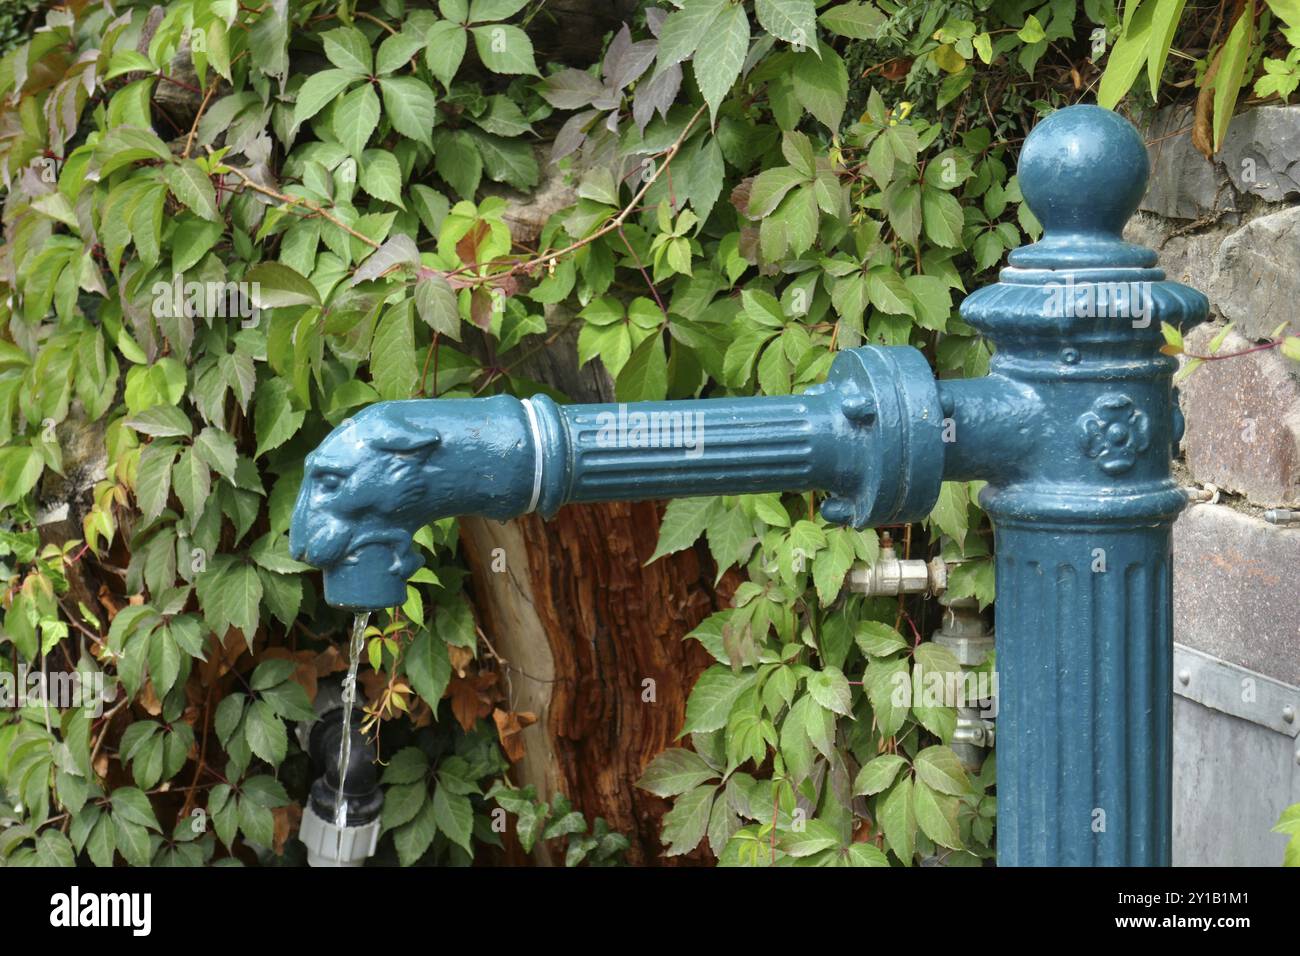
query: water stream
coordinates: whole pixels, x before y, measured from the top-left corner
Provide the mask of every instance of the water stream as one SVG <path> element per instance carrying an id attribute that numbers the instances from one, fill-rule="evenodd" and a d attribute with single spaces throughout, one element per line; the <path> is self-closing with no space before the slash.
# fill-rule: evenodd
<path id="1" fill-rule="evenodd" d="M 346 827 L 348 806 L 344 791 L 344 784 L 351 751 L 351 723 L 353 707 L 356 697 L 356 685 L 359 666 L 364 650 L 364 635 L 370 616 L 370 611 L 354 615 L 349 652 L 349 668 L 342 687 L 342 704 L 343 708 L 342 727 L 337 766 L 338 772 L 339 790 L 336 803 L 334 825 L 341 829 Z"/>

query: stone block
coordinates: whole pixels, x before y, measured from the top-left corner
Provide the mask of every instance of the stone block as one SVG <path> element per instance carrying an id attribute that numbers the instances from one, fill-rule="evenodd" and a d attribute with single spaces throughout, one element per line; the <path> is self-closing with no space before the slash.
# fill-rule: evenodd
<path id="1" fill-rule="evenodd" d="M 1240 193 L 1250 193 L 1270 202 L 1276 202 L 1300 194 L 1300 106 L 1261 106 L 1238 115 L 1232 119 L 1218 156 L 1235 187 Z"/>
<path id="2" fill-rule="evenodd" d="M 1281 323 L 1289 323 L 1291 334 L 1300 334 L 1300 245 L 1300 206 L 1290 206 L 1253 219 L 1231 233 L 1225 238 L 1215 254 L 1212 277 L 1207 292 L 1219 314 L 1235 324 L 1236 329 L 1248 338 L 1262 340 L 1270 336 Z"/>
<path id="3" fill-rule="evenodd" d="M 1174 524 L 1174 641 L 1292 685 L 1300 685 L 1300 601 L 1296 601 L 1300 559 L 1300 528 L 1276 526 L 1223 505 L 1192 505 Z"/>
<path id="4" fill-rule="evenodd" d="M 1187 423 L 1182 445 L 1186 462 L 1194 478 L 1246 496 L 1252 503 L 1263 506 L 1300 506 L 1300 385 L 1293 376 L 1292 363 L 1273 349 L 1203 363 L 1180 386 L 1182 409 Z M 1217 327 L 1208 324 L 1194 330 L 1186 336 L 1186 350 L 1193 354 L 1206 354 Z M 1228 354 L 1249 348 L 1252 343 L 1231 331 L 1216 354 Z"/>
<path id="5" fill-rule="evenodd" d="M 1144 133 L 1151 167 L 1147 191 L 1138 209 L 1163 217 L 1190 220 L 1199 220 L 1235 208 L 1235 195 L 1223 170 L 1203 157 L 1191 144 L 1192 112 L 1190 108 L 1183 106 L 1160 109 Z"/>

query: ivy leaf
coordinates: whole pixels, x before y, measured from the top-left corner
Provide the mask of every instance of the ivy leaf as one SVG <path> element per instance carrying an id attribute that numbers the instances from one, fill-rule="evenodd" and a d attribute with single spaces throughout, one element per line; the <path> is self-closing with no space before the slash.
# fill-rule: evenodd
<path id="1" fill-rule="evenodd" d="M 254 401 L 254 430 L 257 443 L 254 458 L 261 457 L 264 453 L 280 446 L 297 432 L 305 419 L 305 412 L 294 409 L 290 398 L 291 386 L 286 380 L 279 378 L 270 378 L 257 388 Z"/>
<path id="2" fill-rule="evenodd" d="M 394 829 L 411 821 L 423 807 L 428 797 L 427 786 L 422 778 L 414 782 L 389 787 L 385 790 L 382 814 L 382 827 L 384 831 Z"/>
<path id="3" fill-rule="evenodd" d="M 969 512 L 969 499 L 968 486 L 962 482 L 944 482 L 937 500 L 931 512 L 930 519 L 940 532 L 954 539 L 959 547 L 963 545 L 968 530 Z"/>
<path id="4" fill-rule="evenodd" d="M 321 37 L 326 58 L 337 67 L 358 77 L 365 77 L 371 75 L 373 62 L 370 43 L 360 31 L 354 28 L 345 26 L 324 32 Z"/>
<path id="5" fill-rule="evenodd" d="M 877 39 L 886 20 L 882 13 L 869 2 L 849 2 L 832 7 L 822 12 L 819 17 L 821 24 L 837 35 L 856 40 Z"/>
<path id="6" fill-rule="evenodd" d="M 518 27 L 502 24 L 490 24 L 471 28 L 479 58 L 488 69 L 497 74 L 516 75 L 522 74 L 540 76 L 535 65 L 533 47 L 527 34 Z"/>
<path id="7" fill-rule="evenodd" d="M 854 633 L 854 640 L 865 655 L 878 658 L 886 657 L 909 646 L 908 642 L 892 627 L 880 621 L 860 621 Z"/>
<path id="8" fill-rule="evenodd" d="M 249 747 L 255 755 L 273 766 L 278 766 L 286 757 L 288 743 L 286 727 L 268 703 L 256 699 L 250 705 L 244 721 L 245 735 Z"/>
<path id="9" fill-rule="evenodd" d="M 721 506 L 717 497 L 675 498 L 668 503 L 661 525 L 656 549 L 645 564 L 650 564 L 662 556 L 680 551 L 694 544 L 706 529 L 715 510 Z"/>
<path id="10" fill-rule="evenodd" d="M 908 763 L 904 758 L 895 754 L 882 754 L 868 762 L 859 772 L 854 784 L 853 795 L 872 795 L 882 792 L 894 782 L 900 769 Z"/>
<path id="11" fill-rule="evenodd" d="M 417 282 L 414 292 L 414 300 L 418 315 L 433 331 L 446 335 L 459 342 L 461 320 L 458 308 L 456 294 L 446 279 L 439 275 L 434 275 Z"/>
<path id="12" fill-rule="evenodd" d="M 370 364 L 372 382 L 383 400 L 411 398 L 419 373 L 415 351 L 411 300 L 405 300 L 398 305 L 391 307 L 381 319 L 374 335 L 372 354 L 383 359 Z"/>
<path id="13" fill-rule="evenodd" d="M 318 71 L 310 75 L 298 90 L 294 113 L 294 127 L 298 126 L 315 115 L 358 79 L 356 75 L 340 69 Z"/>
<path id="14" fill-rule="evenodd" d="M 846 716 L 851 714 L 850 704 L 851 694 L 847 679 L 839 668 L 829 666 L 810 675 L 807 680 L 807 687 L 814 700 L 823 707 L 835 713 Z"/>
<path id="15" fill-rule="evenodd" d="M 211 480 L 210 469 L 191 448 L 186 448 L 180 455 L 173 467 L 172 476 L 173 488 L 191 520 L 191 525 L 195 526 L 206 505 L 211 489 Z"/>
<path id="16" fill-rule="evenodd" d="M 717 786 L 708 785 L 695 788 L 678 797 L 674 802 L 673 808 L 662 818 L 661 840 L 668 846 L 666 856 L 682 855 L 694 849 L 704 837 L 707 831 Z"/>
<path id="17" fill-rule="evenodd" d="M 634 350 L 616 379 L 616 397 L 619 402 L 656 401 L 665 399 L 668 384 L 666 356 L 664 350 L 662 336 L 656 333 L 649 336 Z"/>
<path id="18" fill-rule="evenodd" d="M 914 787 L 914 809 L 916 821 L 922 831 L 937 844 L 954 849 L 963 849 L 957 818 L 959 801 L 954 797 L 935 792 L 922 780 L 916 780 Z"/>
<path id="19" fill-rule="evenodd" d="M 910 865 L 915 851 L 915 838 L 917 823 L 913 797 L 913 782 L 911 776 L 904 776 L 880 802 L 878 812 L 879 820 L 889 846 L 905 865 Z"/>
<path id="20" fill-rule="evenodd" d="M 433 802 L 426 800 L 412 820 L 394 830 L 394 845 L 398 853 L 400 863 L 404 866 L 410 866 L 417 862 L 430 846 L 438 830 L 434 815 Z"/>
<path id="21" fill-rule="evenodd" d="M 416 635 L 404 658 L 405 672 L 416 692 L 428 703 L 435 713 L 451 677 L 451 668 L 446 643 L 438 636 L 426 629 L 421 629 Z"/>
<path id="22" fill-rule="evenodd" d="M 834 50 L 819 43 L 797 56 L 796 64 L 792 70 L 794 94 L 799 104 L 833 132 L 837 131 L 847 103 L 848 87 L 848 73 L 844 62 Z"/>
<path id="23" fill-rule="evenodd" d="M 145 447 L 141 453 L 136 476 L 136 499 L 146 523 L 160 515 L 165 506 L 170 493 L 172 465 L 178 452 L 177 446 L 171 443 L 154 442 Z"/>
<path id="24" fill-rule="evenodd" d="M 367 143 L 377 127 L 380 115 L 379 99 L 370 83 L 359 86 L 344 96 L 335 108 L 333 114 L 333 130 L 336 138 L 352 157 L 360 161 Z M 396 78 L 385 78 L 385 82 L 397 82 Z"/>
<path id="25" fill-rule="evenodd" d="M 740 75 L 749 45 L 750 27 L 747 15 L 741 4 L 729 4 L 719 13 L 710 28 L 708 40 L 708 55 L 692 61 L 700 91 L 715 117 L 722 101 Z"/>
<path id="26" fill-rule="evenodd" d="M 400 167 L 394 155 L 386 150 L 370 149 L 364 151 L 360 167 L 359 186 L 374 198 L 392 203 L 400 208 L 405 208 L 402 198 L 402 176 Z"/>
<path id="27" fill-rule="evenodd" d="M 169 188 L 177 200 L 204 219 L 215 222 L 221 222 L 222 218 L 218 210 L 215 191 L 210 179 L 193 160 L 183 160 L 165 167 L 163 174 Z"/>
<path id="28" fill-rule="evenodd" d="M 157 438 L 176 437 L 180 436 L 189 437 L 192 433 L 192 425 L 188 415 L 178 407 L 170 405 L 155 405 L 127 418 L 126 424 L 137 432 Z"/>
<path id="29" fill-rule="evenodd" d="M 382 77 L 379 81 L 385 113 L 393 128 L 401 135 L 432 148 L 431 132 L 437 121 L 437 99 L 432 89 L 416 77 Z"/>
<path id="30" fill-rule="evenodd" d="M 375 71 L 379 76 L 385 76 L 406 65 L 425 44 L 424 39 L 412 33 L 401 32 L 387 36 L 380 45 L 376 54 Z"/>
<path id="31" fill-rule="evenodd" d="M 464 849 L 467 854 L 473 854 L 470 842 L 473 818 L 472 806 L 467 796 L 455 793 L 447 785 L 439 784 L 435 789 L 432 803 L 434 819 L 438 827 L 451 841 Z"/>
<path id="32" fill-rule="evenodd" d="M 293 269 L 279 262 L 262 262 L 244 275 L 244 282 L 252 287 L 250 294 L 257 308 L 276 308 L 303 305 L 321 305 L 320 295 L 312 283 Z"/>
<path id="33" fill-rule="evenodd" d="M 636 783 L 638 787 L 661 797 L 674 797 L 718 776 L 718 772 L 711 767 L 695 752 L 679 748 L 671 748 L 664 751 L 652 760 Z"/>
<path id="34" fill-rule="evenodd" d="M 811 44 L 816 36 L 816 15 L 813 0 L 755 0 L 755 12 L 760 25 L 771 34 L 776 37 L 798 46 Z"/>
<path id="35" fill-rule="evenodd" d="M 756 678 L 755 672 L 735 674 L 729 666 L 717 664 L 705 671 L 697 681 L 687 702 L 685 722 L 681 734 L 718 730 L 724 726 L 732 708 L 739 696 L 752 685 Z"/>
<path id="36" fill-rule="evenodd" d="M 462 61 L 467 47 L 467 32 L 462 26 L 450 20 L 439 20 L 432 25 L 426 38 L 426 63 L 433 75 L 448 89 Z"/>
<path id="37" fill-rule="evenodd" d="M 916 755 L 914 763 L 917 775 L 927 786 L 941 793 L 960 796 L 971 792 L 971 785 L 966 772 L 951 747 L 935 745 L 924 749 Z"/>
<path id="38" fill-rule="evenodd" d="M 438 175 L 450 185 L 463 199 L 472 200 L 477 189 L 482 175 L 483 161 L 469 134 L 462 130 L 452 131 L 439 131 L 434 138 L 435 162 Z"/>

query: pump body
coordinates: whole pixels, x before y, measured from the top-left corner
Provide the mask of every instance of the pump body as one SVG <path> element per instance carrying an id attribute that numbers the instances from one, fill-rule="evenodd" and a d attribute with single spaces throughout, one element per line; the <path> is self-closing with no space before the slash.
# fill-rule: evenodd
<path id="1" fill-rule="evenodd" d="M 1124 242 L 1120 233 L 1144 191 L 1148 169 L 1145 146 L 1128 121 L 1096 106 L 1072 106 L 1036 126 L 1024 145 L 1019 169 L 1022 192 L 1045 229 L 1041 242 L 1013 251 L 999 282 L 967 297 L 961 316 L 997 346 L 987 377 L 936 382 L 922 353 L 909 347 L 866 347 L 839 353 L 825 382 L 797 396 L 561 407 L 544 396 L 390 402 L 373 405 L 342 424 L 309 456 L 291 530 L 291 552 L 324 571 L 326 601 L 354 610 L 404 602 L 406 579 L 420 563 L 410 548 L 411 533 L 435 518 L 470 514 L 503 519 L 536 510 L 547 516 L 566 503 L 779 491 L 825 491 L 821 514 L 829 521 L 858 528 L 918 520 L 929 514 L 944 480 L 987 480 L 981 499 L 995 527 L 999 599 L 997 603 L 999 864 L 1168 865 L 1170 849 L 1171 708 L 1171 523 L 1186 501 L 1169 472 L 1181 425 L 1170 381 L 1177 362 L 1160 353 L 1162 320 L 1182 328 L 1205 319 L 1209 305 L 1201 294 L 1163 278 L 1152 251 Z"/>

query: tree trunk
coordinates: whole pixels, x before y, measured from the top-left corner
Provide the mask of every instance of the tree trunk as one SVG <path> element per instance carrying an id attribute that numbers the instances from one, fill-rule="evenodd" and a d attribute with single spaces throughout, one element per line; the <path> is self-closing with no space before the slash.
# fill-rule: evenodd
<path id="1" fill-rule="evenodd" d="M 493 652 L 506 662 L 502 667 L 512 711 L 536 713 L 538 722 L 524 730 L 525 757 L 513 768 L 517 784 L 534 784 L 543 799 L 562 792 L 590 819 L 600 816 L 630 839 L 629 864 L 677 862 L 662 856 L 660 821 L 669 803 L 634 786 L 648 761 L 673 743 L 683 724 L 687 695 L 711 659 L 696 642 L 682 640 L 702 619 L 725 604 L 713 586 L 715 567 L 705 548 L 685 550 L 645 565 L 656 546 L 663 505 L 648 502 L 567 506 L 548 522 L 534 515 L 504 523 L 481 519 L 461 519 L 461 543 L 471 571 L 476 611 Z M 613 384 L 598 364 L 577 368 L 575 329 L 571 328 L 543 349 L 541 336 L 520 345 L 519 354 L 533 353 L 512 372 L 562 391 L 574 401 L 613 401 Z M 560 864 L 544 846 L 534 853 L 539 862 Z M 547 324 L 560 329 L 569 318 L 555 311 Z M 723 590 L 728 596 L 735 585 L 725 581 Z"/>

